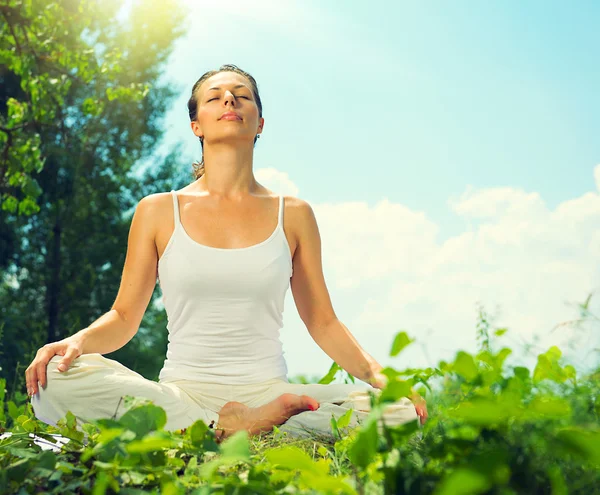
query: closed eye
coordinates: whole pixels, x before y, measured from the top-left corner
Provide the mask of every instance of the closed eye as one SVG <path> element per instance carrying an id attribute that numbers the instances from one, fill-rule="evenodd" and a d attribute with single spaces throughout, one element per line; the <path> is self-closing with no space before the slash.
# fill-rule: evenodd
<path id="1" fill-rule="evenodd" d="M 244 96 L 240 96 L 235 98 L 245 98 L 249 100 L 251 98 Z M 209 102 L 213 100 L 217 99 L 219 98 L 213 98 L 207 101 L 208 102 Z"/>

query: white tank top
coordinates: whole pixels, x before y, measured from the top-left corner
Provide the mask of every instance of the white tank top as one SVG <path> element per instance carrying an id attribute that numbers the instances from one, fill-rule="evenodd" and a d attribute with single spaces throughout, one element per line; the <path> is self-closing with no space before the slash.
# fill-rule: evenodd
<path id="1" fill-rule="evenodd" d="M 283 228 L 284 196 L 279 196 L 278 221 L 277 226 L 269 238 L 257 244 L 243 248 L 217 248 L 199 244 L 188 235 L 180 220 L 177 193 L 172 190 L 175 229 L 158 264 L 158 279 L 167 316 L 168 347 L 165 361 L 159 375 L 159 383 L 181 379 L 223 384 L 250 384 L 277 378 L 287 381 L 287 367 L 279 335 L 283 322 L 284 301 L 293 271 L 290 249 Z"/>

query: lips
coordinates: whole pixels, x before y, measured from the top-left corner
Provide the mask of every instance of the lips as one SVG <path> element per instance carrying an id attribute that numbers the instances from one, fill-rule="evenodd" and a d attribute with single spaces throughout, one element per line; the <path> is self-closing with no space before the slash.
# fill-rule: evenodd
<path id="1" fill-rule="evenodd" d="M 229 118 L 228 120 L 234 117 L 240 120 L 242 120 L 240 115 L 239 115 L 235 112 L 229 111 L 231 112 L 225 112 L 220 118 L 220 120 L 226 118 L 230 117 Z"/>

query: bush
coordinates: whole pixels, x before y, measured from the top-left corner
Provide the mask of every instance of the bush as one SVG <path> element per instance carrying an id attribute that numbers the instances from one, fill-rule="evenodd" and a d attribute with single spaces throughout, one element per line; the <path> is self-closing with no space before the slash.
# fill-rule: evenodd
<path id="1" fill-rule="evenodd" d="M 146 493 L 284 493 L 497 494 L 525 494 L 600 493 L 600 439 L 598 398 L 600 369 L 580 376 L 572 365 L 562 363 L 562 352 L 555 346 L 538 355 L 534 370 L 519 366 L 509 367 L 504 363 L 513 350 L 507 347 L 492 351 L 489 324 L 482 313 L 479 326 L 480 348 L 475 355 L 459 350 L 451 363 L 442 361 L 434 368 L 398 370 L 390 367 L 382 371 L 390 379 L 380 395 L 371 394 L 372 411 L 360 428 L 348 429 L 349 413 L 332 420 L 333 442 L 311 440 L 289 441 L 274 428 L 271 433 L 249 438 L 246 432 L 239 432 L 218 445 L 213 433 L 202 420 L 179 432 L 164 432 L 165 411 L 148 401 L 131 400 L 126 413 L 118 420 L 105 419 L 86 424 L 81 432 L 75 429 L 75 417 L 69 412 L 56 428 L 37 420 L 25 395 L 17 392 L 12 400 L 4 400 L 5 381 L 0 380 L 0 400 L 3 425 L 11 435 L 0 441 L 0 492 L 5 493 L 34 493 L 41 487 L 54 493 Z M 384 427 L 380 436 L 377 427 L 384 405 L 405 396 L 413 385 L 428 399 L 429 419 L 421 429 L 416 421 L 396 427 Z M 402 331 L 395 337 L 391 352 L 394 356 L 413 341 Z M 55 443 L 54 451 L 40 447 L 39 440 Z M 56 433 L 71 440 L 64 444 L 56 443 Z M 506 330 L 496 329 L 493 336 L 500 337 Z M 332 381 L 331 372 L 322 381 Z"/>

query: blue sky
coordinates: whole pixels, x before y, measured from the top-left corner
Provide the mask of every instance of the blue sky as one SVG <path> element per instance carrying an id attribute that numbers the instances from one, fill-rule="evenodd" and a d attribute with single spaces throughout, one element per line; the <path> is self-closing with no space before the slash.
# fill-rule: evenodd
<path id="1" fill-rule="evenodd" d="M 253 155 L 255 175 L 266 187 L 307 200 L 315 209 L 323 241 L 324 272 L 336 311 L 362 345 L 385 365 L 432 365 L 474 340 L 475 299 L 505 308 L 505 322 L 516 336 L 526 338 L 576 314 L 564 301 L 581 300 L 599 284 L 600 226 L 600 129 L 599 2 L 583 1 L 572 4 L 555 1 L 442 3 L 393 2 L 189 1 L 182 2 L 189 11 L 187 36 L 178 41 L 164 76 L 182 91 L 167 111 L 162 151 L 179 145 L 183 164 L 200 158 L 200 146 L 190 128 L 186 105 L 193 83 L 205 72 L 230 62 L 251 73 L 258 82 L 266 125 Z M 289 293 L 282 336 L 290 373 L 325 374 L 330 362 L 306 334 Z M 386 358 L 395 331 L 404 327 L 431 350 L 407 352 L 403 363 Z M 448 306 L 440 305 L 438 287 L 445 287 L 457 298 Z M 463 266 L 459 279 L 451 271 Z"/>

